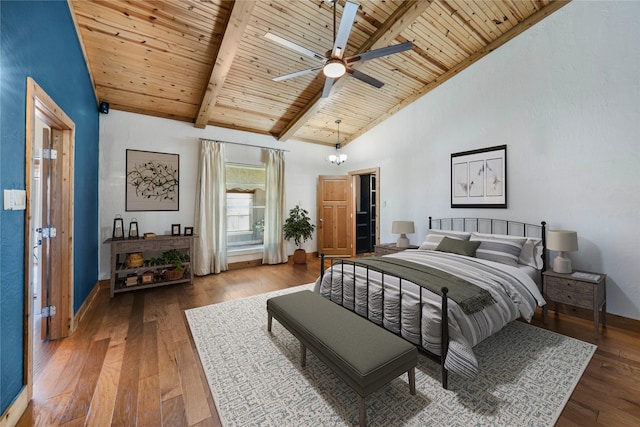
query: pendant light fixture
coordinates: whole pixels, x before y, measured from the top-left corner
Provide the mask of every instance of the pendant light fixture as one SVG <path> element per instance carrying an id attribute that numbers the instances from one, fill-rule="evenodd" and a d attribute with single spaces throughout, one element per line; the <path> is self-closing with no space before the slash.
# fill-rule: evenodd
<path id="1" fill-rule="evenodd" d="M 340 118 L 334 122 L 337 124 L 337 141 L 338 141 L 335 145 L 336 150 L 336 154 L 333 154 L 329 156 L 328 160 L 332 163 L 339 165 L 343 163 L 347 160 L 347 156 L 346 154 L 342 154 L 339 152 L 340 148 L 340 136 L 339 127 L 341 122 Z"/>

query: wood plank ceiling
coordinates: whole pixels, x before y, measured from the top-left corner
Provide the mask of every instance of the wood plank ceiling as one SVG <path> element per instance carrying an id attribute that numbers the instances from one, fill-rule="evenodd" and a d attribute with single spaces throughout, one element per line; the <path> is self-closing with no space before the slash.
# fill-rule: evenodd
<path id="1" fill-rule="evenodd" d="M 348 42 L 346 56 L 408 41 L 414 42 L 409 51 L 356 64 L 354 68 L 384 82 L 380 90 L 347 75 L 336 81 L 329 97 L 321 99 L 324 77 L 321 71 L 278 82 L 271 78 L 320 65 L 319 61 L 303 56 L 264 37 L 268 31 L 323 55 L 333 46 L 333 7 L 331 2 L 320 0 L 223 1 L 219 0 L 114 0 L 102 1 L 68 0 L 98 99 L 107 102 L 114 109 L 190 122 L 199 127 L 210 125 L 272 135 L 280 140 L 292 139 L 328 145 L 336 144 L 336 120 L 341 118 L 340 135 L 343 146 L 564 5 L 566 1 L 528 0 L 479 1 L 475 0 L 354 0 L 360 4 Z M 345 0 L 339 0 L 336 11 L 338 26 Z"/>

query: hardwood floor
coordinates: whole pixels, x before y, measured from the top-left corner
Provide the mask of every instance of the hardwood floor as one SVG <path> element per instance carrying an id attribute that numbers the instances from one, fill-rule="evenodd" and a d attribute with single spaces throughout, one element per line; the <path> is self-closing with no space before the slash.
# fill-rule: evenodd
<path id="1" fill-rule="evenodd" d="M 109 426 L 219 426 L 220 422 L 183 313 L 187 309 L 313 282 L 319 274 L 319 261 L 315 259 L 305 265 L 288 264 L 232 270 L 216 275 L 196 278 L 194 285 L 178 285 L 118 294 L 110 300 L 108 289 L 101 289 L 94 305 L 73 336 L 59 341 L 37 344 L 34 372 L 34 397 L 17 426 Z M 640 331 L 629 331 L 609 326 L 601 331 L 600 340 L 593 340 L 593 324 L 589 321 L 565 315 L 557 317 L 550 313 L 548 329 L 599 345 L 598 349 L 560 418 L 557 426 L 640 426 Z M 542 315 L 539 310 L 532 323 L 542 327 Z"/>

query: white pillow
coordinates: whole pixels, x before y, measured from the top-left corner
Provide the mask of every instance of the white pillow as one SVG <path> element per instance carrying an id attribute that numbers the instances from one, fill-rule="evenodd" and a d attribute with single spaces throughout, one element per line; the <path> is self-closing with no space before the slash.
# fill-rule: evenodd
<path id="1" fill-rule="evenodd" d="M 517 266 L 523 246 L 528 238 L 513 236 L 486 234 L 473 232 L 470 237 L 470 241 L 480 241 L 481 243 L 476 252 L 476 257 L 482 259 L 493 261 L 513 266 Z"/>
<path id="2" fill-rule="evenodd" d="M 539 270 L 543 268 L 543 261 L 542 254 L 543 252 L 542 239 L 538 238 L 527 238 L 527 239 L 522 248 L 519 258 L 519 264 L 527 265 Z"/>
<path id="3" fill-rule="evenodd" d="M 469 232 L 463 232 L 459 231 L 447 230 L 429 229 L 424 241 L 418 249 L 425 250 L 435 250 L 445 236 L 453 239 L 462 240 L 469 240 L 471 233 Z"/>

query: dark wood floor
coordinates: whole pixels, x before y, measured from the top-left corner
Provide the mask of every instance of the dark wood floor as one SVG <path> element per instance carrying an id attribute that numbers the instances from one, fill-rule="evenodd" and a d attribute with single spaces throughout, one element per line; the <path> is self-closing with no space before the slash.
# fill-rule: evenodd
<path id="1" fill-rule="evenodd" d="M 319 273 L 319 261 L 314 260 L 306 265 L 289 264 L 239 269 L 196 279 L 194 285 L 178 285 L 118 294 L 111 300 L 107 289 L 101 290 L 93 307 L 72 337 L 55 342 L 36 344 L 34 367 L 34 398 L 17 425 L 68 426 L 214 426 L 221 425 L 182 312 L 187 309 L 313 282 Z M 640 426 L 640 331 L 631 331 L 608 326 L 597 341 L 593 339 L 593 324 L 589 321 L 566 315 L 555 316 L 551 314 L 548 329 L 599 345 L 598 349 L 556 425 L 563 426 Z M 532 323 L 542 326 L 542 315 L 538 311 Z"/>

